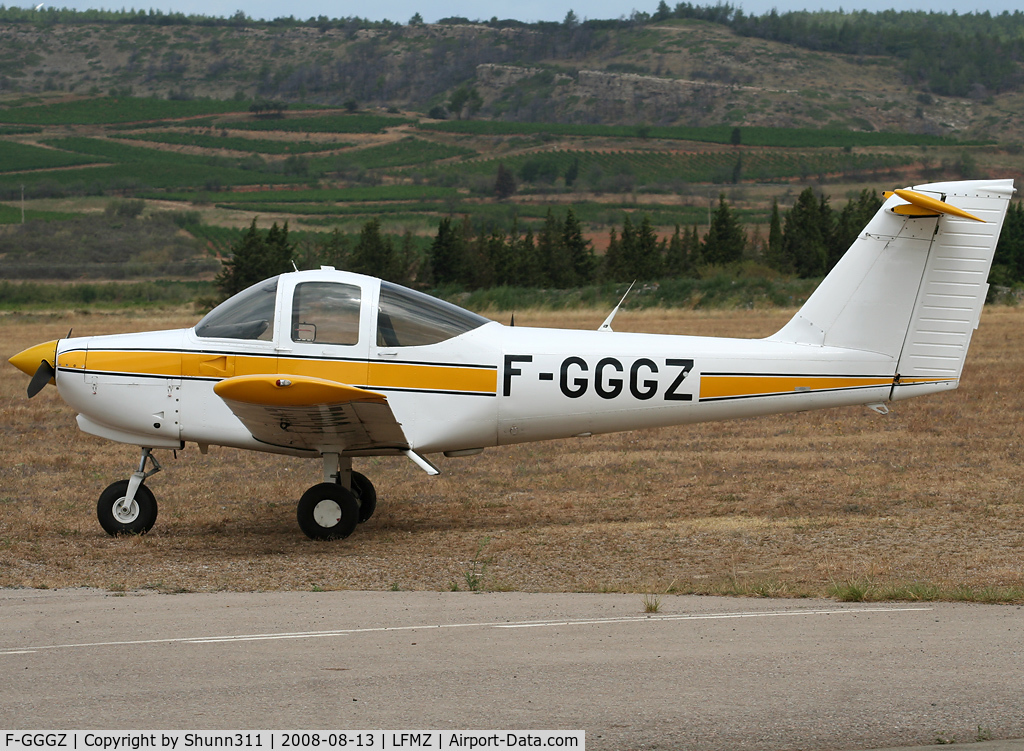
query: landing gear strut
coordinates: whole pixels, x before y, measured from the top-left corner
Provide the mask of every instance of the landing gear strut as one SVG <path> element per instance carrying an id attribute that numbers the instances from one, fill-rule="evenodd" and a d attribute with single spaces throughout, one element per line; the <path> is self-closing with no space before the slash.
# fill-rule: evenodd
<path id="1" fill-rule="evenodd" d="M 324 453 L 323 457 L 324 463 L 324 481 L 308 489 L 300 499 L 297 509 L 297 520 L 301 529 L 310 539 L 319 540 L 343 539 L 352 534 L 358 524 L 367 521 L 372 515 L 376 506 L 376 493 L 373 485 L 365 476 L 351 470 L 351 458 L 334 453 Z"/>
<path id="2" fill-rule="evenodd" d="M 158 510 L 155 496 L 143 483 L 145 479 L 162 470 L 162 468 L 149 448 L 143 448 L 138 469 L 129 479 L 116 482 L 107 487 L 100 496 L 97 506 L 97 514 L 100 525 L 109 535 L 143 534 L 149 531 L 155 523 Z M 153 468 L 147 472 L 146 467 L 147 461 L 152 463 Z"/>

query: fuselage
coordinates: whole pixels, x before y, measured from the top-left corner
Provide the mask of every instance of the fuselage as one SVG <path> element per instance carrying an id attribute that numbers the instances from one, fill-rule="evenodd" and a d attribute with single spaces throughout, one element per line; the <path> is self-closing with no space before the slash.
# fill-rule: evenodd
<path id="1" fill-rule="evenodd" d="M 882 403 L 890 398 L 896 374 L 894 358 L 874 352 L 770 341 L 502 326 L 492 320 L 439 342 L 415 346 L 388 345 L 378 334 L 375 280 L 341 272 L 308 272 L 299 279 L 336 280 L 361 285 L 361 322 L 353 344 L 324 344 L 292 338 L 284 315 L 266 339 L 199 336 L 197 328 L 61 340 L 57 345 L 56 382 L 63 398 L 78 412 L 81 429 L 109 439 L 156 448 L 179 447 L 185 442 L 298 454 L 310 453 L 257 441 L 213 389 L 219 381 L 243 374 L 308 375 L 384 394 L 412 449 L 421 453 L 462 451 L 498 445 L 844 405 Z M 277 311 L 291 310 L 290 296 L 299 282 L 285 277 L 278 291 Z M 921 392 L 956 386 L 946 380 L 921 385 Z"/>

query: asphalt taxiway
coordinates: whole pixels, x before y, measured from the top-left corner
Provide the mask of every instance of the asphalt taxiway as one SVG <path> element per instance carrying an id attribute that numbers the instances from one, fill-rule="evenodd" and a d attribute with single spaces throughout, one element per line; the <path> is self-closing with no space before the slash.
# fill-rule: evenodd
<path id="1" fill-rule="evenodd" d="M 584 729 L 588 749 L 875 749 L 969 742 L 974 750 L 1024 751 L 1024 718 L 1024 610 L 1017 607 L 940 603 L 840 603 L 818 600 L 776 600 L 664 596 L 657 613 L 645 613 L 640 595 L 393 592 L 119 594 L 85 590 L 0 590 L 0 728 L 84 729 Z"/>

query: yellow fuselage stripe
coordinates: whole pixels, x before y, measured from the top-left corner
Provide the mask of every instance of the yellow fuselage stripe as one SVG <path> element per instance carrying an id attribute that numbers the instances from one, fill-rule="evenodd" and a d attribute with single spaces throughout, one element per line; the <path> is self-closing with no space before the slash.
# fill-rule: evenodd
<path id="1" fill-rule="evenodd" d="M 286 374 L 301 375 L 371 388 L 433 390 L 495 394 L 497 387 L 497 368 L 475 368 L 444 365 L 287 358 L 227 354 L 223 355 L 196 353 L 137 351 L 108 351 L 90 350 L 83 362 L 71 357 L 62 365 L 107 373 L 194 378 L 228 378 L 241 375 Z"/>
<path id="2" fill-rule="evenodd" d="M 700 399 L 711 399 L 748 397 L 790 393 L 800 391 L 808 392 L 878 386 L 891 386 L 894 380 L 890 377 L 824 376 L 768 376 L 746 375 L 709 375 L 703 374 L 700 381 Z"/>

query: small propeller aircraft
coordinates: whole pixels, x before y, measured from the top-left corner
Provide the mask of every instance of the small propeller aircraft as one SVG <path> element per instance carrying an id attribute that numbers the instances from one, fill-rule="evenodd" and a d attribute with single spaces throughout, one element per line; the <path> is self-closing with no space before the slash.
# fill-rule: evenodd
<path id="1" fill-rule="evenodd" d="M 99 495 L 99 522 L 110 535 L 148 532 L 157 518 L 157 504 L 145 481 L 161 468 L 152 452 L 196 443 L 202 452 L 215 445 L 323 459 L 323 480 L 303 493 L 296 510 L 300 529 L 313 540 L 345 538 L 374 513 L 377 495 L 369 479 L 352 469 L 353 457 L 404 454 L 430 475 L 439 471 L 424 455 L 469 456 L 491 446 L 841 406 L 868 405 L 884 414 L 887 402 L 955 389 L 986 297 L 988 274 L 1013 187 L 1011 179 L 938 183 L 895 191 L 804 305 L 780 331 L 764 339 L 751 340 L 612 332 L 612 314 L 596 332 L 506 326 L 438 299 L 379 279 L 328 268 L 286 273 L 253 286 L 222 303 L 191 329 L 61 339 L 38 345 L 9 358 L 11 363 L 31 377 L 30 398 L 50 382 L 78 413 L 78 427 L 86 433 L 142 448 L 137 470 Z"/>

